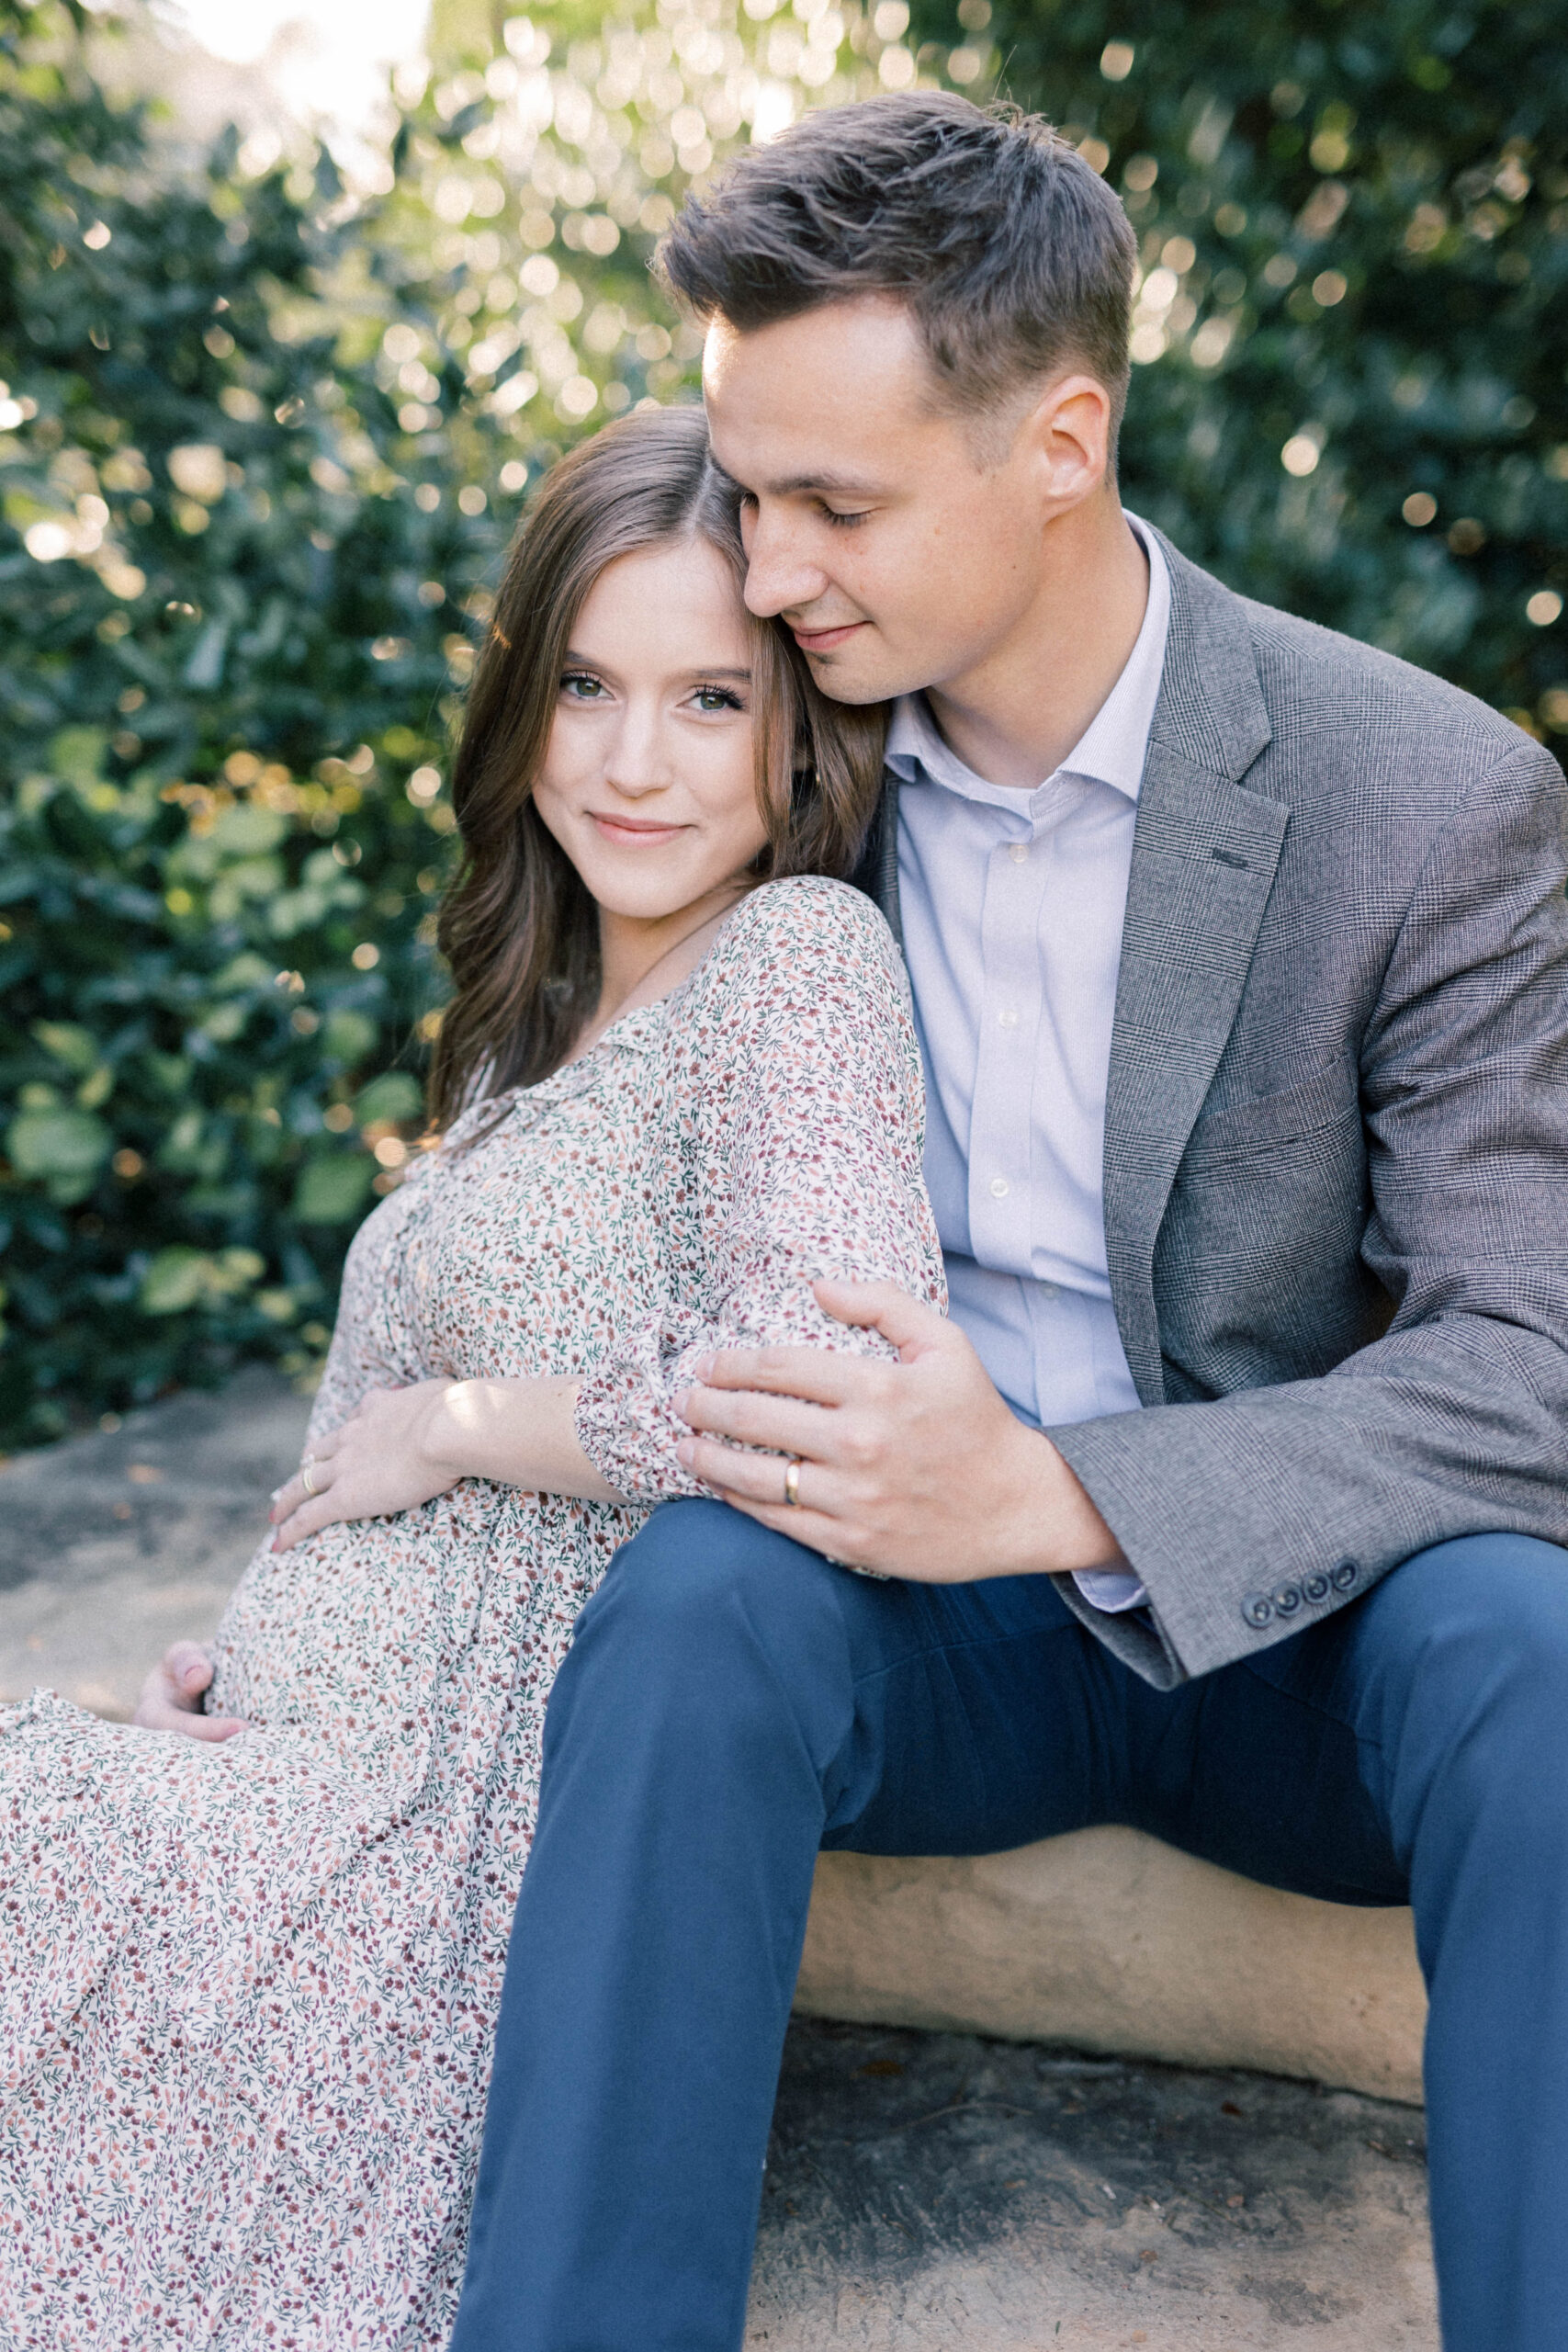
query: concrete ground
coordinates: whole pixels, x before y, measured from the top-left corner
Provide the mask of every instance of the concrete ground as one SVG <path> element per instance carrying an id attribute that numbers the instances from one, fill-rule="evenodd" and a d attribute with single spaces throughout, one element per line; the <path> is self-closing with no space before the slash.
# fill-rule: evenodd
<path id="1" fill-rule="evenodd" d="M 766 2180 L 748 2346 L 786 2352 L 1057 2352 L 1143 2345 L 1162 2352 L 1436 2352 L 1438 2339 L 1426 2222 L 1423 2118 L 1416 2109 L 1258 2075 L 1202 2074 L 984 2039 L 798 2020 L 790 2034 Z M 129 1715 L 143 1674 L 173 1637 L 208 1635 L 264 1527 L 267 1492 L 297 1463 L 307 1407 L 272 1374 L 251 1371 L 218 1396 L 183 1396 L 70 1444 L 14 1461 L 0 1470 L 0 1701 L 43 1684 L 106 1714 Z"/>
<path id="2" fill-rule="evenodd" d="M 39 1684 L 107 1716 L 129 1718 L 144 1675 L 169 1642 L 183 1635 L 204 1641 L 215 1630 L 231 1589 L 265 1531 L 269 1490 L 297 1465 L 309 1406 L 281 1379 L 257 1367 L 240 1375 L 220 1396 L 189 1393 L 126 1418 L 119 1427 L 16 1458 L 0 1470 L 0 1701 L 17 1699 Z"/>
<path id="3" fill-rule="evenodd" d="M 796 2019 L 786 2057 L 771 2148 L 747 2346 L 784 2352 L 1065 2352 L 1145 2345 L 1161 2352 L 1436 2352 L 1438 2338 L 1426 2221 L 1424 2117 L 1416 2109 L 1258 2075 L 1208 2075 L 955 2035 L 890 2031 Z"/>

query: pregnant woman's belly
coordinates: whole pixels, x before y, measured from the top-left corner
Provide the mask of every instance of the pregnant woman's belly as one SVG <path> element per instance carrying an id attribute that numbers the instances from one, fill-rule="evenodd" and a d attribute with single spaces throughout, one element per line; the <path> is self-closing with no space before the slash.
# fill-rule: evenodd
<path id="1" fill-rule="evenodd" d="M 231 1599 L 215 1644 L 214 1711 L 237 1713 L 325 1773 L 339 1776 L 389 1820 L 418 1807 L 435 1758 L 443 1759 L 472 1713 L 474 1659 L 496 1651 L 484 1634 L 484 1616 L 527 1617 L 538 1605 L 536 1588 L 565 1577 L 574 1594 L 569 1623 L 615 1548 L 637 1528 L 643 1513 L 469 1480 L 416 1510 L 391 1517 L 335 1524 L 284 1554 L 258 1551 Z"/>
<path id="2" fill-rule="evenodd" d="M 584 1372 L 658 1303 L 659 1240 L 650 1189 L 643 1180 L 647 1057 L 616 1055 L 595 1080 L 552 1101 L 533 1093 L 449 1160 L 445 1151 L 366 1223 L 353 1248 L 323 1408 L 337 1421 L 369 1385 L 436 1376 L 513 1378 Z M 519 1606 L 537 1578 L 564 1576 L 576 1590 L 590 1563 L 595 1577 L 642 1514 L 468 1479 L 422 1507 L 394 1516 L 333 1524 L 284 1554 L 257 1550 L 219 1631 L 211 1705 L 264 1726 L 400 1807 L 413 1802 L 444 1720 L 464 1710 L 463 1674 L 485 1605 Z"/>

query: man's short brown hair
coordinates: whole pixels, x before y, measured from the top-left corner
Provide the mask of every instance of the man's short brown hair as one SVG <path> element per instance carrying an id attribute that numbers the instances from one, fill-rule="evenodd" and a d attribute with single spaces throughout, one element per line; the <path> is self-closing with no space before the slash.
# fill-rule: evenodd
<path id="1" fill-rule="evenodd" d="M 660 246 L 658 268 L 671 292 L 702 319 L 718 315 L 744 333 L 858 295 L 881 294 L 908 303 L 929 356 L 943 406 L 986 418 L 1032 381 L 1078 364 L 1111 393 L 1112 445 L 1127 387 L 1129 315 L 1137 250 L 1131 225 L 1115 195 L 1049 123 L 1007 106 L 983 108 L 953 94 L 932 92 L 890 96 L 810 113 L 773 141 L 750 147 L 731 163 L 706 196 L 693 196 Z"/>

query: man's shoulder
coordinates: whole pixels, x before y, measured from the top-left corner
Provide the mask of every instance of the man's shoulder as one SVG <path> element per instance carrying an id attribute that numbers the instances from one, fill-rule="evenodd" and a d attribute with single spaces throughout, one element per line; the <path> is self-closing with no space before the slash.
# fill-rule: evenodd
<path id="1" fill-rule="evenodd" d="M 1490 765 L 1533 742 L 1515 723 L 1466 690 L 1396 655 L 1334 629 L 1243 596 L 1235 599 L 1246 621 L 1270 718 L 1317 729 L 1374 726 L 1417 729 L 1424 738 L 1438 732 L 1452 751 L 1464 747 Z"/>
<path id="2" fill-rule="evenodd" d="M 1176 566 L 1184 581 L 1200 628 L 1224 615 L 1247 643 L 1271 738 L 1262 762 L 1276 789 L 1296 774 L 1319 777 L 1348 770 L 1397 799 L 1409 790 L 1428 805 L 1435 799 L 1454 805 L 1493 774 L 1514 772 L 1556 789 L 1562 775 L 1549 753 L 1512 720 L 1464 689 L 1376 646 L 1239 594 L 1176 554 Z"/>

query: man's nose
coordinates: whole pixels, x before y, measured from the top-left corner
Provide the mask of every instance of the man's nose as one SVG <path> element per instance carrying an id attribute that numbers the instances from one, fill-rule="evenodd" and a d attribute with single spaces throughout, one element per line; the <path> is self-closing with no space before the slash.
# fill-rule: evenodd
<path id="1" fill-rule="evenodd" d="M 828 576 L 800 545 L 800 534 L 789 517 L 753 508 L 742 530 L 749 562 L 743 598 L 748 608 L 761 619 L 809 606 L 826 592 Z"/>

